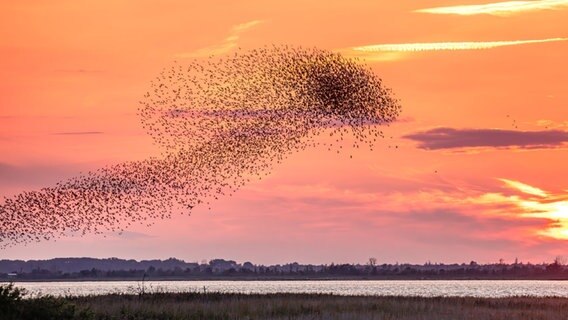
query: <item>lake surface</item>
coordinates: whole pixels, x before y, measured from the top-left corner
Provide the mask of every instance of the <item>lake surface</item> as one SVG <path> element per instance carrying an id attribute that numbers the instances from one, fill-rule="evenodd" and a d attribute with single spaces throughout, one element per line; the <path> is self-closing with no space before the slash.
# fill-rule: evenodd
<path id="1" fill-rule="evenodd" d="M 261 293 L 329 293 L 339 295 L 361 295 L 382 296 L 386 295 L 431 297 L 436 296 L 452 296 L 497 297 L 520 296 L 547 296 L 568 297 L 568 281 L 534 281 L 530 280 L 512 281 L 494 281 L 472 280 L 448 281 L 444 280 L 428 281 L 384 281 L 379 281 L 147 281 L 143 283 L 134 281 L 60 282 L 17 282 L 16 286 L 25 288 L 30 294 L 71 295 L 97 295 L 111 293 L 139 293 L 142 288 L 147 292 L 163 291 L 172 292 L 204 292 Z"/>

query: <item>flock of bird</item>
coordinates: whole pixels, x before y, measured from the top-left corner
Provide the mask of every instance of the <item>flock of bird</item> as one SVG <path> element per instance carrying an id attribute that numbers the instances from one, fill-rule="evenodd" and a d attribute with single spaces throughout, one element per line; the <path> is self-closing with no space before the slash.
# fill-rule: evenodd
<path id="1" fill-rule="evenodd" d="M 400 105 L 391 92 L 371 70 L 358 61 L 324 50 L 282 46 L 274 46 L 248 51 L 239 51 L 228 57 L 192 61 L 186 66 L 176 63 L 162 71 L 140 102 L 139 115 L 143 127 L 163 149 L 162 155 L 144 160 L 111 165 L 58 183 L 40 190 L 23 192 L 0 203 L 0 248 L 74 234 L 100 233 L 123 230 L 133 223 L 150 223 L 154 220 L 170 218 L 174 213 L 190 213 L 195 206 L 206 206 L 219 197 L 232 194 L 246 183 L 269 173 L 272 167 L 292 153 L 325 143 L 315 138 L 324 133 L 333 137 L 332 141 L 339 142 L 348 134 L 353 137 L 354 148 L 364 144 L 371 146 L 383 134 L 379 126 L 394 121 L 400 113 Z"/>

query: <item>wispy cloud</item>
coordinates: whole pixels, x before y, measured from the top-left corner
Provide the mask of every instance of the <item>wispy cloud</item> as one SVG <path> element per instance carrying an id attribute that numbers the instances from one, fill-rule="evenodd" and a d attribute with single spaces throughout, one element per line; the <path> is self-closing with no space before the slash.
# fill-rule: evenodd
<path id="1" fill-rule="evenodd" d="M 194 58 L 205 57 L 213 55 L 221 55 L 226 53 L 232 50 L 237 47 L 239 39 L 243 33 L 255 27 L 264 22 L 263 20 L 255 20 L 233 26 L 230 33 L 221 43 L 214 45 L 198 49 L 192 52 L 182 53 L 176 54 L 176 57 L 185 58 Z"/>
<path id="2" fill-rule="evenodd" d="M 475 50 L 484 50 L 502 47 L 548 43 L 552 42 L 567 41 L 568 38 L 549 38 L 545 39 L 520 40 L 498 41 L 469 41 L 447 42 L 404 43 L 376 44 L 337 49 L 335 51 L 350 58 L 361 58 L 370 62 L 384 62 L 401 60 L 415 53 L 437 51 L 452 51 Z"/>
<path id="3" fill-rule="evenodd" d="M 2 183 L 1 187 L 18 187 L 25 186 L 28 188 L 54 183 L 64 178 L 78 173 L 83 170 L 86 171 L 92 168 L 84 164 L 62 163 L 46 165 L 36 164 L 29 164 L 19 165 L 8 163 L 4 163 L 0 162 L 0 180 Z"/>
<path id="4" fill-rule="evenodd" d="M 422 149 L 432 150 L 466 148 L 478 148 L 482 147 L 491 148 L 517 148 L 528 149 L 551 148 L 558 147 L 568 142 L 568 132 L 559 130 L 531 131 L 520 131 L 496 129 L 465 129 L 443 128 L 436 128 L 430 130 L 409 134 L 402 137 L 418 142 L 418 147 Z"/>
<path id="5" fill-rule="evenodd" d="M 536 122 L 536 125 L 540 127 L 544 127 L 546 129 L 552 128 L 554 129 L 558 129 L 562 130 L 568 128 L 568 121 L 556 121 L 545 119 L 541 119 Z"/>
<path id="6" fill-rule="evenodd" d="M 545 219 L 549 221 L 547 227 L 538 231 L 539 235 L 561 240 L 568 240 L 568 195 L 564 194 L 551 194 L 540 189 L 521 182 L 504 179 L 498 179 L 504 182 L 511 188 L 536 197 L 527 197 L 507 196 L 498 192 L 487 196 L 488 201 L 494 203 L 496 200 L 503 203 L 508 203 L 516 208 L 516 215 L 523 218 L 530 219 Z"/>
<path id="7" fill-rule="evenodd" d="M 62 132 L 54 133 L 54 135 L 94 135 L 103 134 L 103 132 L 97 131 L 78 131 L 74 132 Z"/>
<path id="8" fill-rule="evenodd" d="M 95 73 L 99 73 L 103 72 L 101 70 L 97 70 L 85 69 L 80 68 L 78 69 L 61 69 L 55 70 L 56 72 L 67 73 L 75 73 L 84 74 Z"/>
<path id="9" fill-rule="evenodd" d="M 126 239 L 137 240 L 155 237 L 149 234 L 140 232 L 123 230 L 124 231 L 114 232 L 108 232 L 104 234 L 107 235 L 117 238 Z"/>
<path id="10" fill-rule="evenodd" d="M 257 205 L 266 209 L 261 212 L 274 212 L 285 206 L 287 214 L 295 217 L 311 232 L 317 232 L 321 229 L 339 231 L 371 228 L 385 232 L 396 230 L 400 232 L 411 232 L 412 236 L 432 241 L 439 237 L 445 241 L 460 239 L 464 245 L 479 247 L 479 241 L 491 240 L 497 243 L 509 242 L 521 245 L 554 239 L 568 239 L 568 209 L 562 209 L 568 202 L 567 194 L 550 192 L 512 179 L 496 179 L 504 184 L 496 185 L 493 181 L 473 183 L 451 179 L 439 181 L 439 186 L 433 184 L 430 180 L 439 178 L 433 177 L 427 181 L 420 179 L 413 181 L 399 181 L 403 187 L 392 188 L 392 184 L 385 184 L 384 178 L 379 178 L 375 188 L 370 193 L 368 188 L 345 188 L 345 185 L 306 185 L 299 188 L 295 185 L 280 185 L 270 188 L 255 187 Z M 306 214 L 313 212 L 327 212 L 324 216 L 316 214 Z M 565 216 L 559 223 L 560 212 L 564 212 Z M 347 213 L 350 218 L 347 222 L 344 217 Z M 567 233 L 563 238 L 562 232 Z"/>
<path id="11" fill-rule="evenodd" d="M 512 46 L 521 45 L 542 43 L 564 41 L 568 40 L 568 38 L 547 38 L 549 39 L 526 40 L 502 41 L 478 42 L 446 42 L 424 43 L 410 43 L 388 44 L 381 44 L 361 46 L 350 48 L 354 51 L 367 53 L 380 52 L 413 52 L 430 51 L 453 50 L 474 50 L 489 49 L 507 46 Z"/>
<path id="12" fill-rule="evenodd" d="M 378 196 L 381 200 L 381 207 L 388 206 L 395 212 L 402 210 L 411 210 L 415 212 L 418 219 L 422 219 L 421 213 L 428 212 L 443 212 L 454 213 L 441 219 L 446 226 L 447 221 L 454 221 L 469 217 L 476 220 L 475 225 L 488 222 L 492 226 L 491 234 L 508 239 L 516 239 L 520 242 L 527 240 L 532 242 L 540 237 L 559 240 L 568 240 L 568 193 L 546 191 L 540 188 L 518 181 L 510 179 L 498 178 L 504 184 L 497 191 L 495 187 L 479 185 L 474 188 L 457 188 L 446 190 L 426 188 L 418 192 L 414 191 L 399 193 L 394 193 Z M 460 232 L 470 232 L 466 229 L 460 228 Z M 407 203 L 409 198 L 413 199 L 412 204 Z M 519 239 L 520 235 L 524 239 Z"/>
<path id="13" fill-rule="evenodd" d="M 560 10 L 568 7 L 568 0 L 542 0 L 538 1 L 509 1 L 484 4 L 451 6 L 430 8 L 416 10 L 413 12 L 436 14 L 472 15 L 477 15 L 484 14 L 498 16 L 508 16 L 526 12 L 548 10 Z"/>
<path id="14" fill-rule="evenodd" d="M 547 197 L 548 195 L 546 192 L 541 189 L 516 181 L 507 179 L 500 178 L 499 180 L 503 182 L 508 186 L 526 194 L 532 195 L 540 197 Z"/>

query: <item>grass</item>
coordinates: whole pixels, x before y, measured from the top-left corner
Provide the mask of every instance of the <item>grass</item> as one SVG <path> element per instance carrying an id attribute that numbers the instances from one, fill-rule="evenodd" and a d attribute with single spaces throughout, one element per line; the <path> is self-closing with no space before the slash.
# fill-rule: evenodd
<path id="1" fill-rule="evenodd" d="M 426 320 L 435 319 L 439 320 L 448 319 L 566 319 L 568 312 L 568 299 L 556 298 L 533 298 L 525 297 L 490 299 L 484 298 L 451 298 L 395 297 L 350 297 L 327 295 L 299 294 L 278 294 L 256 295 L 208 293 L 155 293 L 142 296 L 110 295 L 72 298 L 71 301 L 80 307 L 89 309 L 100 319 L 275 319 L 421 319 Z"/>
<path id="2" fill-rule="evenodd" d="M 419 319 L 423 320 L 468 319 L 522 320 L 527 319 L 566 319 L 568 314 L 568 298 L 546 298 L 524 297 L 502 298 L 462 298 L 438 297 L 434 298 L 412 297 L 386 297 L 338 296 L 323 294 L 269 294 L 199 293 L 195 292 L 183 293 L 156 292 L 148 294 L 114 294 L 80 297 L 35 297 L 10 301 L 11 313 L 7 313 L 4 303 L 0 303 L 0 319 L 134 319 L 265 319 L 270 320 L 307 319 Z"/>

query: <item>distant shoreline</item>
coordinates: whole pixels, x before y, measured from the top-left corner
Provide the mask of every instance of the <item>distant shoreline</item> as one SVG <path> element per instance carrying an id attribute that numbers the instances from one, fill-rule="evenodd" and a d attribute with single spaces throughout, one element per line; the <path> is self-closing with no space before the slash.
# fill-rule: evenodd
<path id="1" fill-rule="evenodd" d="M 47 260 L 0 260 L 0 282 L 64 282 L 99 281 L 130 281 L 134 282 L 147 281 L 320 281 L 371 280 L 456 280 L 568 280 L 568 265 L 558 258 L 551 263 L 532 264 L 515 261 L 512 265 L 501 262 L 494 264 L 479 264 L 474 261 L 460 264 L 438 264 L 426 263 L 422 265 L 412 264 L 378 264 L 375 258 L 371 258 L 367 264 L 327 264 L 319 265 L 292 263 L 280 265 L 260 265 L 249 262 L 239 263 L 233 260 L 215 259 L 198 263 L 171 258 L 164 260 L 130 260 L 115 258 L 100 259 L 96 258 L 56 258 Z"/>
<path id="2" fill-rule="evenodd" d="M 486 278 L 457 278 L 423 278 L 401 277 L 326 277 L 319 278 L 315 277 L 308 278 L 280 277 L 255 278 L 245 277 L 221 277 L 199 278 L 165 277 L 155 278 L 151 277 L 147 277 L 143 279 L 139 278 L 85 278 L 63 279 L 0 279 L 0 283 L 19 283 L 42 282 L 148 282 L 169 281 L 182 282 L 187 281 L 191 282 L 208 281 L 252 281 L 250 282 L 261 281 L 566 281 L 568 279 L 564 277 L 520 278 L 508 278 L 504 277 Z"/>

